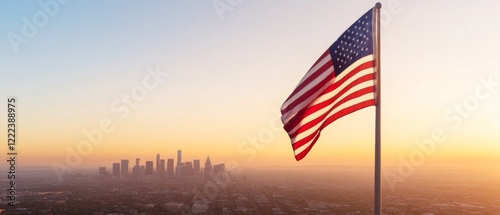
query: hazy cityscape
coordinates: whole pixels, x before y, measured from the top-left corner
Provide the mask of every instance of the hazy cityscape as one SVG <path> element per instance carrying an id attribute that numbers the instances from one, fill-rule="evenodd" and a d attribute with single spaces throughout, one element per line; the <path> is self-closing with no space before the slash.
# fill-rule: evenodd
<path id="1" fill-rule="evenodd" d="M 165 159 L 161 159 L 161 155 L 157 153 L 155 161 L 145 161 L 145 165 L 141 165 L 141 158 L 135 158 L 135 165 L 130 169 L 130 163 L 128 159 L 122 159 L 120 163 L 113 163 L 111 171 L 108 171 L 105 166 L 99 167 L 98 174 L 104 177 L 110 177 L 116 179 L 154 179 L 152 178 L 160 179 L 171 178 L 175 177 L 179 179 L 188 178 L 190 177 L 200 179 L 202 178 L 207 179 L 213 174 L 217 175 L 225 172 L 225 165 L 224 163 L 213 165 L 212 164 L 209 156 L 207 156 L 203 169 L 200 165 L 200 159 L 195 159 L 191 161 L 182 162 L 182 150 L 177 150 L 177 162 L 174 166 L 174 159 L 169 157 L 165 163 Z"/>
<path id="2" fill-rule="evenodd" d="M 442 215 L 500 215 L 500 73 L 498 68 L 500 28 L 495 20 L 500 20 L 500 1 L 421 1 L 399 0 L 355 1 L 256 1 L 232 0 L 190 1 L 123 1 L 47 0 L 17 1 L 1 2 L 0 82 L 1 106 L 0 127 L 3 137 L 0 185 L 0 214 L 55 215 Z"/>
<path id="3" fill-rule="evenodd" d="M 228 170 L 223 163 L 212 165 L 210 158 L 206 158 L 202 168 L 198 159 L 182 162 L 182 153 L 179 149 L 174 169 L 174 159 L 162 159 L 158 153 L 155 161 L 146 161 L 144 166 L 137 157 L 135 165 L 129 168 L 127 159 L 123 159 L 120 163 L 113 163 L 111 171 L 103 167 L 92 169 L 83 169 L 73 174 L 64 175 L 64 180 L 59 184 L 51 169 L 35 168 L 27 168 L 18 182 L 18 200 L 16 209 L 12 209 L 2 202 L 3 207 L 11 214 L 187 214 L 340 214 L 344 215 L 373 214 L 373 185 L 371 168 L 350 166 L 325 167 L 284 167 L 248 168 L 241 170 Z M 413 176 L 393 190 L 384 187 L 383 204 L 383 214 L 498 214 L 500 210 L 500 185 L 495 180 L 482 178 L 480 172 L 467 176 L 472 172 L 447 168 L 447 172 L 437 168 Z"/>

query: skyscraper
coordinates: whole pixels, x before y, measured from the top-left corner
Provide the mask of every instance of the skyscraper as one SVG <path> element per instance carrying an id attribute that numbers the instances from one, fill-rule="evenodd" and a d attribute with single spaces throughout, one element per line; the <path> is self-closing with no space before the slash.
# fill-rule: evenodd
<path id="1" fill-rule="evenodd" d="M 124 179 L 128 179 L 129 175 L 128 176 L 129 160 L 123 159 L 125 160 L 121 160 L 121 178 Z"/>
<path id="2" fill-rule="evenodd" d="M 194 161 L 193 159 L 193 166 L 194 170 L 193 170 L 195 175 L 198 175 L 200 172 L 200 161 L 199 159 L 195 159 Z"/>
<path id="3" fill-rule="evenodd" d="M 166 160 L 162 159 L 160 161 L 160 168 L 159 173 L 160 175 L 164 175 L 165 171 L 165 161 Z"/>
<path id="4" fill-rule="evenodd" d="M 156 173 L 159 173 L 160 171 L 160 156 L 159 152 L 156 156 Z"/>
<path id="5" fill-rule="evenodd" d="M 209 178 L 212 171 L 212 166 L 209 156 L 208 156 L 205 163 L 204 174 L 206 179 L 208 179 Z"/>
<path id="6" fill-rule="evenodd" d="M 181 163 L 180 166 L 176 167 L 177 171 L 176 176 L 178 178 L 183 178 L 185 175 L 185 167 L 183 163 Z"/>
<path id="7" fill-rule="evenodd" d="M 220 173 L 225 171 L 225 164 L 216 164 L 218 165 L 214 165 L 213 169 L 213 173 L 216 174 Z"/>
<path id="8" fill-rule="evenodd" d="M 186 162 L 185 165 L 184 173 L 185 171 L 185 176 L 193 176 L 194 174 L 192 162 Z"/>
<path id="9" fill-rule="evenodd" d="M 213 170 L 213 174 L 217 177 L 223 180 L 225 180 L 225 173 L 224 175 L 225 169 L 225 164 L 216 164 L 218 165 L 214 165 Z"/>
<path id="10" fill-rule="evenodd" d="M 120 177 L 120 163 L 113 163 L 113 176 Z"/>
<path id="11" fill-rule="evenodd" d="M 107 174 L 106 167 L 99 167 L 99 169 L 98 174 L 103 175 Z"/>
<path id="12" fill-rule="evenodd" d="M 177 152 L 177 166 L 181 166 L 182 162 L 182 152 L 183 151 L 179 150 Z"/>
<path id="13" fill-rule="evenodd" d="M 153 161 L 146 161 L 146 164 L 145 175 L 152 175 L 153 173 Z"/>
<path id="14" fill-rule="evenodd" d="M 167 172 L 168 176 L 173 176 L 174 174 L 174 159 L 168 159 L 167 162 Z"/>
<path id="15" fill-rule="evenodd" d="M 132 175 L 133 177 L 137 177 L 141 174 L 139 173 L 140 167 L 140 158 L 136 158 L 136 163 L 132 170 Z"/>
<path id="16" fill-rule="evenodd" d="M 184 172 L 185 171 L 181 171 L 180 169 L 183 165 L 182 160 L 182 152 L 183 151 L 179 150 L 177 152 L 177 161 L 176 172 L 176 176 L 177 178 L 181 178 Z"/>

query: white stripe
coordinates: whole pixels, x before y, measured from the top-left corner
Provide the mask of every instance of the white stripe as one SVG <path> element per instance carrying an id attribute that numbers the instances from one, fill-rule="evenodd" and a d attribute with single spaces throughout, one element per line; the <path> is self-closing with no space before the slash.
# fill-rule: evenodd
<path id="1" fill-rule="evenodd" d="M 331 98 L 331 95 L 326 95 L 322 96 L 319 98 L 317 98 L 317 93 L 315 93 L 315 94 L 304 101 L 295 106 L 293 109 L 288 111 L 289 112 L 284 113 L 281 119 L 284 124 L 287 124 L 289 120 L 295 116 L 299 111 L 307 107 L 321 102 L 330 98 Z M 334 82 L 342 80 L 346 75 L 356 68 L 362 64 L 373 60 L 373 55 L 369 55 L 360 59 L 352 64 L 330 83 L 328 83 L 328 86 L 332 84 Z M 327 87 L 323 87 L 320 91 L 317 92 L 322 93 L 324 89 L 328 88 Z M 290 99 L 285 102 L 287 105 L 291 103 L 291 99 Z M 311 102 L 311 100 L 315 100 L 313 104 L 309 105 Z M 282 110 L 284 109 L 282 106 Z M 373 73 L 373 68 L 372 71 Z"/>
<path id="2" fill-rule="evenodd" d="M 289 134 L 294 132 L 298 130 L 301 126 L 317 118 L 332 108 L 336 104 L 344 98 L 355 92 L 357 90 L 367 87 L 373 86 L 373 80 L 368 80 L 358 85 L 347 92 L 341 97 L 335 101 L 331 104 L 324 108 L 307 117 L 298 124 Z M 339 108 L 352 105 L 352 101 L 357 101 L 362 98 L 369 96 L 373 99 L 375 93 L 369 93 L 353 99 L 349 100 L 335 108 L 320 122 L 316 124 L 312 127 L 306 130 L 299 133 L 294 137 L 292 142 L 296 142 L 295 139 L 299 140 L 304 138 L 316 131 L 327 118 L 335 113 Z M 359 85 L 359 89 L 353 89 L 358 88 Z M 366 99 L 369 100 L 370 98 Z"/>
<path id="3" fill-rule="evenodd" d="M 370 68 L 363 70 L 354 75 L 339 86 L 337 88 L 330 92 L 320 96 L 313 101 L 308 107 L 318 104 L 332 98 L 336 95 L 347 86 L 359 78 L 365 75 L 370 74 L 374 72 L 373 68 Z M 345 94 L 336 100 L 340 100 L 346 96 L 346 95 L 351 93 L 351 92 L 362 88 L 356 87 L 352 87 L 357 89 L 353 90 L 349 90 L 348 92 L 344 93 Z M 306 117 L 306 118 L 301 121 L 310 121 L 309 119 L 312 117 Z M 328 106 L 323 109 L 328 109 L 326 108 L 333 106 L 331 105 Z M 353 72 L 351 71 L 350 71 L 346 73 Z M 372 86 L 374 84 L 372 83 L 371 83 Z M 369 80 L 371 81 L 373 82 L 373 80 Z"/>
<path id="4" fill-rule="evenodd" d="M 317 83 L 323 80 L 329 75 L 333 74 L 333 67 L 329 68 L 319 76 L 317 77 L 298 92 L 296 93 L 283 104 L 281 108 L 282 110 L 287 108 L 290 104 L 301 96 L 308 91 L 313 87 L 317 85 Z M 310 69 L 302 79 L 297 86 L 297 87 L 313 74 L 321 67 L 327 63 L 332 60 L 331 59 L 330 55 L 327 55 L 319 62 L 314 67 Z"/>
<path id="5" fill-rule="evenodd" d="M 312 95 L 308 97 L 284 114 L 283 113 L 282 120 L 283 122 L 287 122 L 292 118 L 301 110 L 307 107 L 312 102 L 319 97 L 321 93 L 329 86 L 334 83 L 334 79 L 331 80 L 324 84 L 324 86 L 319 89 Z M 333 66 L 323 73 L 328 75 L 334 72 L 333 67 Z"/>
<path id="6" fill-rule="evenodd" d="M 334 109 L 322 122 L 317 124 L 322 124 L 324 121 L 337 112 L 344 109 L 348 108 L 364 101 L 371 100 L 374 98 L 374 93 L 369 93 L 371 94 L 366 94 L 360 97 L 350 100 L 350 101 L 343 104 Z M 305 144 L 295 150 L 294 151 L 295 155 L 297 155 L 303 152 L 307 147 L 311 145 L 314 139 L 313 137 L 312 139 Z M 292 140 L 292 145 L 298 141 L 301 141 L 299 140 L 295 141 L 295 137 Z M 318 131 L 314 137 L 318 136 L 319 135 L 319 131 Z"/>
<path id="7" fill-rule="evenodd" d="M 325 80 L 328 76 L 331 76 L 334 71 L 332 66 L 331 66 L 308 84 L 302 88 L 299 92 L 295 93 L 292 97 L 285 102 L 283 106 L 287 106 L 281 109 L 285 109 L 293 102 L 309 91 L 314 87 L 318 85 L 321 81 Z M 316 94 L 321 92 L 325 89 L 322 89 L 317 91 L 313 94 Z M 313 98 L 317 96 L 318 95 L 314 95 L 309 98 Z M 301 105 L 297 105 L 294 109 L 299 106 Z M 327 84 L 323 85 L 327 87 Z"/>
<path id="8" fill-rule="evenodd" d="M 295 150 L 294 151 L 295 156 L 296 156 L 301 153 L 311 145 L 314 139 L 318 134 L 319 136 L 319 131 L 309 142 L 303 145 Z"/>
<path id="9" fill-rule="evenodd" d="M 349 79 L 351 80 L 346 80 L 343 84 L 335 89 L 335 90 L 321 96 L 314 101 L 310 106 L 321 103 L 322 102 L 326 100 L 327 100 L 335 95 L 346 86 L 353 81 L 360 77 L 365 76 L 363 75 L 374 73 L 374 69 L 375 68 L 371 67 L 370 68 L 360 71 L 356 74 Z M 339 82 L 351 73 L 356 68 L 362 64 L 373 60 L 373 56 L 372 58 L 366 58 L 369 56 L 362 58 L 342 72 L 339 76 L 335 78 L 335 82 Z"/>
<path id="10" fill-rule="evenodd" d="M 318 110 L 302 119 L 300 123 L 296 125 L 293 129 L 289 131 L 289 133 L 293 133 L 297 131 L 301 126 L 319 117 L 324 114 L 334 106 L 340 101 L 351 94 L 361 89 L 368 87 L 373 86 L 373 81 L 372 79 L 360 83 L 351 88 L 338 98 L 330 103 L 329 105 L 323 108 Z M 336 88 L 336 92 L 332 93 L 328 93 L 330 98 L 327 99 L 329 99 L 333 97 L 339 93 L 337 92 L 345 88 L 345 86 L 342 86 L 342 88 Z M 343 84 L 347 85 L 346 86 L 356 80 L 357 79 L 351 79 Z M 316 100 L 313 102 L 316 103 Z M 368 73 L 365 74 L 369 74 L 369 71 Z"/>
<path id="11" fill-rule="evenodd" d="M 331 57 L 331 56 L 329 53 L 319 61 L 318 62 L 318 63 L 311 68 L 301 80 L 298 85 L 302 84 L 302 82 L 303 82 L 312 75 L 316 71 L 327 63 L 332 60 Z"/>

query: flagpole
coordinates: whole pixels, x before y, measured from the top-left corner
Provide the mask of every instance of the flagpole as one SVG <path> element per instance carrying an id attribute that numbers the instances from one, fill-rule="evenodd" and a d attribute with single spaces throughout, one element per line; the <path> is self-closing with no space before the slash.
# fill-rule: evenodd
<path id="1" fill-rule="evenodd" d="M 374 186 L 374 215 L 381 215 L 381 80 L 380 49 L 380 10 L 382 6 L 379 1 L 375 6 L 375 35 L 374 48 L 375 59 L 376 87 L 376 92 L 375 96 L 376 106 L 376 111 L 375 146 L 375 163 Z"/>

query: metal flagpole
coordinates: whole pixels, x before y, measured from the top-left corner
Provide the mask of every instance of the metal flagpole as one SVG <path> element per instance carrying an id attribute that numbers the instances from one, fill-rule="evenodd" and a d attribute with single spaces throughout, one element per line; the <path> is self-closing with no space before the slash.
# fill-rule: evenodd
<path id="1" fill-rule="evenodd" d="M 380 2 L 377 2 L 374 8 L 375 12 L 375 39 L 374 46 L 375 62 L 376 84 L 376 92 L 375 96 L 376 108 L 375 148 L 375 155 L 374 194 L 374 215 L 381 215 L 381 77 L 380 70 L 381 72 L 380 57 L 380 10 L 382 6 Z"/>

